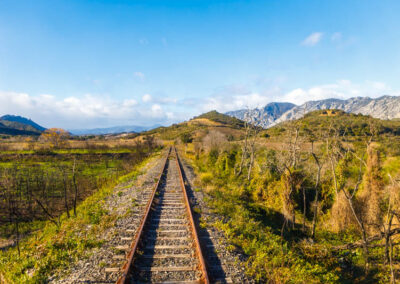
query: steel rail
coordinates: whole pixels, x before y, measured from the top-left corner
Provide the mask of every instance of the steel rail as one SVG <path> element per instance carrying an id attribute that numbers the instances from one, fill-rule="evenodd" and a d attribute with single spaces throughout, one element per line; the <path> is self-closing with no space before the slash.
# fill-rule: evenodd
<path id="1" fill-rule="evenodd" d="M 206 267 L 206 264 L 203 256 L 199 239 L 193 217 L 192 210 L 187 193 L 186 187 L 184 181 L 182 172 L 183 172 L 176 148 L 174 146 L 174 150 L 180 178 L 180 182 L 183 192 L 185 200 L 186 209 L 189 216 L 190 225 L 191 225 L 192 234 L 195 240 L 196 249 L 197 255 L 200 261 L 200 269 L 202 273 L 202 279 L 203 283 L 208 284 L 210 283 Z"/>
<path id="2" fill-rule="evenodd" d="M 157 182 L 153 190 L 151 197 L 148 202 L 146 208 L 145 214 L 142 218 L 140 225 L 135 237 L 130 246 L 131 250 L 127 256 L 127 260 L 122 268 L 123 272 L 119 279 L 117 280 L 116 284 L 121 284 L 126 283 L 128 277 L 132 268 L 134 260 L 134 256 L 137 250 L 143 231 L 145 225 L 151 210 L 151 205 L 152 205 L 158 188 L 162 177 L 165 171 L 168 160 L 171 152 L 171 148 L 169 148 L 165 161 Z"/>

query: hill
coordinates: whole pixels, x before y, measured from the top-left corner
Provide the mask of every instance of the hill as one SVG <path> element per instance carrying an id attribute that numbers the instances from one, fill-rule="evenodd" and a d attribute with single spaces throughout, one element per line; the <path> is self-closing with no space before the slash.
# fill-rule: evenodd
<path id="1" fill-rule="evenodd" d="M 236 118 L 215 111 L 211 111 L 195 117 L 188 121 L 172 125 L 168 127 L 159 127 L 143 133 L 145 135 L 155 135 L 159 138 L 165 140 L 174 140 L 185 134 L 188 134 L 195 139 L 199 140 L 211 130 L 217 130 L 220 132 L 233 139 L 241 137 L 243 134 L 243 129 L 245 125 L 245 122 Z"/>
<path id="2" fill-rule="evenodd" d="M 31 120 L 21 116 L 9 115 L 5 115 L 1 117 L 0 116 L 0 120 L 3 120 L 11 122 L 16 122 L 27 125 L 31 126 L 37 130 L 42 132 L 43 131 L 47 129 L 43 127 Z"/>
<path id="3" fill-rule="evenodd" d="M 261 109 L 245 110 L 232 111 L 227 113 L 229 115 L 240 119 L 244 119 L 248 121 L 254 121 L 256 125 L 268 128 L 288 120 L 292 120 L 300 118 L 311 111 L 327 109 L 339 109 L 349 113 L 368 115 L 377 118 L 387 120 L 398 118 L 400 118 L 400 96 L 382 96 L 378 98 L 360 97 L 356 97 L 345 100 L 337 99 L 329 99 L 313 101 L 309 101 L 299 106 L 288 103 L 271 103 Z"/>
<path id="4" fill-rule="evenodd" d="M 214 122 L 218 123 L 235 128 L 239 129 L 244 127 L 245 126 L 245 122 L 244 121 L 234 117 L 232 117 L 228 115 L 220 113 L 214 110 L 193 118 L 193 120 L 198 119 L 207 119 Z"/>
<path id="5" fill-rule="evenodd" d="M 0 117 L 0 134 L 13 135 L 39 135 L 46 129 L 29 119 L 20 116 L 7 115 Z"/>
<path id="6" fill-rule="evenodd" d="M 303 130 L 303 133 L 315 133 L 317 130 L 326 131 L 330 128 L 337 129 L 341 135 L 354 136 L 370 135 L 371 127 L 381 136 L 400 136 L 400 121 L 396 120 L 383 120 L 370 116 L 359 114 L 348 113 L 342 110 L 318 110 L 307 113 L 304 117 L 295 120 L 285 121 L 267 130 L 266 133 L 271 136 L 276 136 L 282 134 L 289 128 L 295 125 L 299 126 Z"/>

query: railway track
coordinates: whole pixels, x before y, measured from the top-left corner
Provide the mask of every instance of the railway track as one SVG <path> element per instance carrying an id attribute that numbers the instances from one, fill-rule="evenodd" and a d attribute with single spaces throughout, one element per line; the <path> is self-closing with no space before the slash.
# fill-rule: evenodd
<path id="1" fill-rule="evenodd" d="M 209 283 L 206 267 L 201 248 L 183 178 L 182 169 L 176 149 L 170 148 L 163 167 L 147 205 L 145 214 L 130 248 L 122 274 L 117 283 Z"/>

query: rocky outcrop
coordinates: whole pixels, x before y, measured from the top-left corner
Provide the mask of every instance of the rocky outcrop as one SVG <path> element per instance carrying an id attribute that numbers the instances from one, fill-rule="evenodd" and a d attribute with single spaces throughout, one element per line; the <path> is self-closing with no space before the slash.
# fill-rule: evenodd
<path id="1" fill-rule="evenodd" d="M 301 118 L 307 113 L 312 111 L 324 109 L 339 109 L 349 113 L 359 113 L 381 119 L 389 119 L 400 118 L 400 96 L 383 96 L 378 98 L 360 97 L 356 97 L 345 100 L 337 99 L 330 99 L 314 101 L 310 101 L 298 106 L 288 103 L 271 103 L 267 105 L 262 109 L 242 110 L 228 112 L 227 115 L 233 116 L 253 123 L 266 128 L 271 127 L 281 122 Z"/>

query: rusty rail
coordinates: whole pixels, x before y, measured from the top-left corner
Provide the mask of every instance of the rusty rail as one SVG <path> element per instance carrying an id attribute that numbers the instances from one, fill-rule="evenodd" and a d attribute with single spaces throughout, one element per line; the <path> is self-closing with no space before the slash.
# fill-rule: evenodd
<path id="1" fill-rule="evenodd" d="M 193 217 L 192 211 L 188 197 L 186 187 L 183 178 L 181 165 L 177 152 L 176 148 L 174 146 L 174 150 L 177 164 L 179 172 L 181 186 L 184 194 L 186 208 L 189 216 L 191 231 L 192 229 L 192 234 L 195 240 L 196 248 L 197 255 L 200 261 L 200 269 L 202 273 L 202 279 L 203 283 L 210 284 L 209 280 L 205 262 L 201 249 L 201 247 Z"/>
<path id="2" fill-rule="evenodd" d="M 153 190 L 151 197 L 147 203 L 145 215 L 143 216 L 138 230 L 135 237 L 130 246 L 130 251 L 127 257 L 127 261 L 122 268 L 122 274 L 120 278 L 115 282 L 118 284 L 126 283 L 127 278 L 129 274 L 134 261 L 134 256 L 137 250 L 141 236 L 142 236 L 143 230 L 151 210 L 151 205 L 152 205 L 160 182 L 165 170 L 169 156 L 171 152 L 171 148 L 169 148 L 165 161 L 157 182 Z"/>
<path id="3" fill-rule="evenodd" d="M 141 223 L 137 233 L 130 247 L 131 249 L 127 257 L 127 261 L 122 268 L 123 272 L 120 278 L 118 279 L 117 284 L 126 283 L 134 263 L 135 254 L 137 250 L 140 240 L 143 234 L 143 230 L 150 213 L 153 202 L 162 177 L 165 171 L 168 159 L 171 153 L 172 148 L 170 148 L 167 155 L 166 159 L 158 180 L 155 186 L 151 197 L 146 207 L 146 211 L 141 221 Z M 209 280 L 208 276 L 205 261 L 201 249 L 200 242 L 198 236 L 196 227 L 194 221 L 192 211 L 187 194 L 186 187 L 183 179 L 182 170 L 181 164 L 178 156 L 176 148 L 174 147 L 174 152 L 180 178 L 180 182 L 181 186 L 184 196 L 185 201 L 185 205 L 188 215 L 192 234 L 195 241 L 196 248 L 196 253 L 199 260 L 199 269 L 202 273 L 202 277 L 201 279 L 202 283 L 209 284 Z"/>

